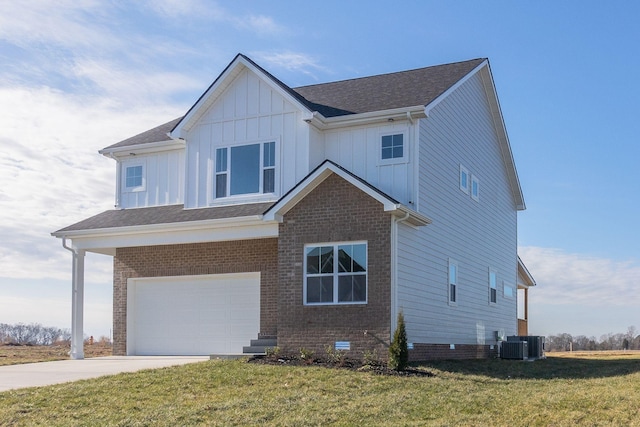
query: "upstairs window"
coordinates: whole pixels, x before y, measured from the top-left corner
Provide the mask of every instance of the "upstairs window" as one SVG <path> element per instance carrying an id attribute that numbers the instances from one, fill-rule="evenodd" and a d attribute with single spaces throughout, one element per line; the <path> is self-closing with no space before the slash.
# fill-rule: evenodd
<path id="1" fill-rule="evenodd" d="M 215 198 L 219 198 L 231 196 L 252 194 L 275 193 L 275 142 L 268 142 L 220 148 L 216 149 L 215 170 Z"/>
<path id="2" fill-rule="evenodd" d="M 140 191 L 144 190 L 145 181 L 144 176 L 144 168 L 143 164 L 133 164 L 125 167 L 124 172 L 124 190 L 131 192 L 136 191 Z"/>
<path id="3" fill-rule="evenodd" d="M 464 192 L 465 194 L 469 194 L 470 190 L 469 191 L 470 183 L 470 178 L 469 180 L 470 175 L 468 171 L 464 166 L 460 165 L 459 176 L 459 182 L 460 190 Z"/>
<path id="4" fill-rule="evenodd" d="M 406 137 L 405 133 L 396 133 L 394 134 L 384 134 L 380 136 L 380 144 L 379 148 L 380 158 L 380 164 L 389 164 L 406 162 L 407 158 L 407 154 Z"/>
<path id="5" fill-rule="evenodd" d="M 346 243 L 337 244 L 309 245 L 305 247 L 304 305 L 323 304 L 345 304 L 366 303 L 367 299 L 367 243 Z"/>
<path id="6" fill-rule="evenodd" d="M 491 270 L 489 270 L 489 302 L 495 304 L 497 301 L 497 276 L 495 272 Z"/>
<path id="7" fill-rule="evenodd" d="M 479 201 L 479 192 L 480 184 L 478 178 L 473 175 L 471 175 L 471 198 L 476 201 Z"/>

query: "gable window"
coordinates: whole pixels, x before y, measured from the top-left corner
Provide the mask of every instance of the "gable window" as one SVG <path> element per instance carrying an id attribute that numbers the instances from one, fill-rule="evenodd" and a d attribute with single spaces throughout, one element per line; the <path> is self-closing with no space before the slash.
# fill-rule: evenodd
<path id="1" fill-rule="evenodd" d="M 215 170 L 215 198 L 219 198 L 238 195 L 269 193 L 275 192 L 275 142 L 269 142 L 227 147 L 216 149 Z"/>
<path id="2" fill-rule="evenodd" d="M 458 274 L 458 265 L 456 261 L 449 259 L 448 274 L 448 298 L 449 304 L 454 305 L 457 301 L 457 296 Z"/>
<path id="3" fill-rule="evenodd" d="M 479 186 L 480 184 L 478 178 L 473 175 L 471 175 L 471 198 L 475 200 L 475 201 L 479 201 Z"/>
<path id="4" fill-rule="evenodd" d="M 492 303 L 496 303 L 497 301 L 497 276 L 494 270 L 489 270 L 489 302 Z"/>
<path id="5" fill-rule="evenodd" d="M 469 180 L 470 175 L 468 171 L 464 166 L 460 165 L 459 180 L 459 184 L 460 188 L 465 194 L 469 194 L 470 178 Z"/>
<path id="6" fill-rule="evenodd" d="M 381 138 L 381 160 L 399 159 L 403 159 L 405 150 L 404 143 L 404 134 L 395 134 L 391 135 L 383 135 Z"/>
<path id="7" fill-rule="evenodd" d="M 143 164 L 133 164 L 125 167 L 124 172 L 124 190 L 132 192 L 135 191 L 140 191 L 144 190 L 145 181 L 144 176 L 144 168 Z"/>
<path id="8" fill-rule="evenodd" d="M 367 302 L 367 243 L 361 242 L 354 243 L 311 245 L 305 246 L 304 277 L 304 305 L 325 304 L 351 304 Z"/>

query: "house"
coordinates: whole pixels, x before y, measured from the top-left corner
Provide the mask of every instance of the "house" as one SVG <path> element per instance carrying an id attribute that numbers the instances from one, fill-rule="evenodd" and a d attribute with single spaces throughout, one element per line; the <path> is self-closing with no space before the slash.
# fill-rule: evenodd
<path id="1" fill-rule="evenodd" d="M 237 354 L 258 346 L 277 345 L 284 351 L 296 352 L 303 347 L 323 354 L 326 345 L 347 350 L 357 356 L 375 350 L 384 357 L 399 312 L 404 314 L 412 359 L 488 357 L 500 338 L 518 333 L 518 292 L 535 284 L 517 255 L 517 214 L 525 205 L 487 58 L 296 88 L 289 87 L 249 58 L 239 53 L 183 116 L 99 151 L 116 162 L 116 207 L 53 233 L 73 255 L 72 358 L 82 358 L 84 256 L 87 251 L 114 257 L 113 323 L 114 355 Z"/>

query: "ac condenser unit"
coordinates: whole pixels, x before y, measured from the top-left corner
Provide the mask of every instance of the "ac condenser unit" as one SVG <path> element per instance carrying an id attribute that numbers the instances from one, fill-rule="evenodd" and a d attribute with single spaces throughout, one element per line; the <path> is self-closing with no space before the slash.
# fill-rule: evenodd
<path id="1" fill-rule="evenodd" d="M 526 341 L 528 344 L 528 359 L 540 359 L 545 357 L 544 351 L 545 341 L 545 336 L 508 336 L 506 341 L 511 342 Z"/>
<path id="2" fill-rule="evenodd" d="M 505 341 L 501 343 L 500 352 L 500 357 L 503 359 L 524 360 L 528 360 L 528 345 L 527 341 Z"/>

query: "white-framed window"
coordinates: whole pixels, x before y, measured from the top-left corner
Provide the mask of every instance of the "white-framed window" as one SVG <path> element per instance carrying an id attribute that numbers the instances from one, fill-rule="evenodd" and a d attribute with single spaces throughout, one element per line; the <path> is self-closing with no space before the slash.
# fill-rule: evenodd
<path id="1" fill-rule="evenodd" d="M 346 242 L 340 243 L 309 244 L 304 246 L 304 274 L 303 297 L 305 305 L 350 304 L 363 304 L 367 302 L 367 242 Z"/>
<path id="2" fill-rule="evenodd" d="M 480 187 L 480 183 L 478 179 L 475 175 L 471 174 L 471 183 L 470 190 L 471 198 L 476 201 L 479 201 L 479 199 L 480 193 L 479 195 Z"/>
<path id="3" fill-rule="evenodd" d="M 217 148 L 215 155 L 214 199 L 233 196 L 254 194 L 275 193 L 276 145 L 274 141 L 256 143 Z"/>
<path id="4" fill-rule="evenodd" d="M 135 163 L 129 163 L 123 166 L 123 187 L 124 191 L 129 192 L 143 191 L 146 185 L 145 170 L 145 165 L 141 162 Z"/>
<path id="5" fill-rule="evenodd" d="M 489 269 L 489 304 L 493 304 L 497 303 L 497 276 L 496 272 L 491 269 Z"/>
<path id="6" fill-rule="evenodd" d="M 509 298 L 514 298 L 516 295 L 516 291 L 514 287 L 510 284 L 506 282 L 503 282 L 503 291 L 504 297 Z"/>
<path id="7" fill-rule="evenodd" d="M 464 166 L 460 165 L 459 172 L 459 182 L 460 190 L 464 192 L 465 194 L 469 194 L 470 190 L 470 176 L 469 172 Z"/>
<path id="8" fill-rule="evenodd" d="M 400 163 L 405 162 L 408 156 L 407 138 L 407 134 L 403 132 L 394 132 L 396 133 L 380 134 L 380 164 Z"/>
<path id="9" fill-rule="evenodd" d="M 455 305 L 458 300 L 458 282 L 459 270 L 457 261 L 449 258 L 448 267 L 448 301 L 450 305 Z"/>

